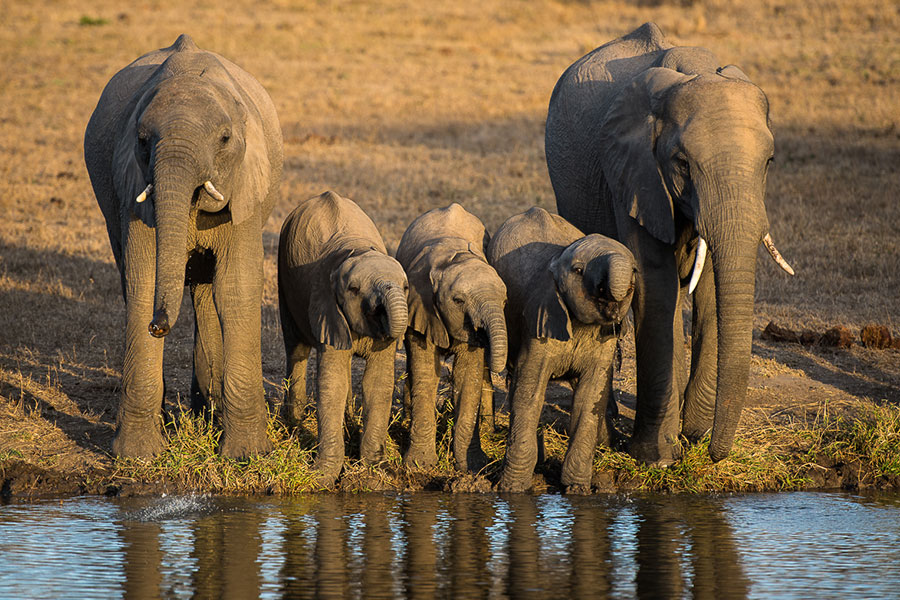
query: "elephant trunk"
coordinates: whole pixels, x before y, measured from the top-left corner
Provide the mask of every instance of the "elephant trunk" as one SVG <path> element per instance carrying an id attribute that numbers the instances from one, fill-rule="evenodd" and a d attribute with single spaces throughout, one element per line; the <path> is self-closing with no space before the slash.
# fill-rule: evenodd
<path id="1" fill-rule="evenodd" d="M 476 298 L 472 303 L 471 316 L 472 323 L 477 327 L 485 329 L 487 333 L 489 347 L 488 366 L 492 372 L 499 373 L 506 367 L 507 359 L 507 333 L 505 317 L 502 302 Z"/>
<path id="2" fill-rule="evenodd" d="M 401 287 L 392 282 L 386 283 L 381 286 L 383 295 L 383 299 L 388 321 L 388 337 L 396 339 L 401 337 L 405 334 L 408 324 L 408 309 L 407 298 Z"/>
<path id="3" fill-rule="evenodd" d="M 188 237 L 191 203 L 194 192 L 199 185 L 196 170 L 186 163 L 185 156 L 190 156 L 189 150 L 182 148 L 161 148 L 157 153 L 154 169 L 155 212 L 157 249 L 156 254 L 156 283 L 153 319 L 149 325 L 150 334 L 156 337 L 165 337 L 177 320 L 182 300 L 188 251 Z"/>
<path id="4" fill-rule="evenodd" d="M 608 290 L 612 300 L 619 302 L 623 301 L 633 289 L 634 283 L 634 263 L 631 258 L 619 253 L 615 253 L 609 257 L 608 268 Z"/>
<path id="5" fill-rule="evenodd" d="M 701 236 L 706 238 L 712 263 L 715 286 L 717 319 L 717 370 L 715 412 L 709 452 L 713 462 L 725 458 L 730 451 L 746 397 L 752 344 L 752 332 L 757 249 L 764 229 L 765 213 L 759 201 L 761 219 L 754 219 L 752 213 L 731 211 L 731 216 L 716 220 L 717 226 L 714 231 L 701 231 Z"/>

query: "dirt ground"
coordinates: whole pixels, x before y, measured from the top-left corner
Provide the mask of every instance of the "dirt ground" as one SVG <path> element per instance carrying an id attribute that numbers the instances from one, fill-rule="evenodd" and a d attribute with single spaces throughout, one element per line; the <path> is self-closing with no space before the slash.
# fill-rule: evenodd
<path id="1" fill-rule="evenodd" d="M 92 194 L 81 151 L 84 128 L 106 81 L 131 60 L 188 32 L 200 46 L 221 53 L 258 77 L 277 106 L 285 139 L 285 171 L 281 198 L 263 232 L 266 255 L 262 332 L 264 376 L 268 401 L 279 401 L 284 362 L 275 288 L 275 251 L 281 222 L 298 201 L 330 188 L 357 201 L 379 226 L 389 248 L 395 248 L 407 224 L 426 209 L 459 201 L 494 230 L 506 217 L 535 205 L 555 209 L 543 154 L 543 128 L 549 94 L 562 71 L 585 52 L 652 19 L 678 44 L 710 47 L 723 64 L 736 63 L 769 95 L 777 156 L 768 181 L 767 209 L 773 238 L 798 275 L 788 278 L 760 251 L 749 396 L 738 435 L 766 426 L 811 423 L 824 412 L 851 416 L 867 405 L 900 404 L 900 350 L 862 347 L 858 333 L 874 322 L 900 337 L 900 94 L 900 7 L 890 0 L 747 1 L 675 0 L 521 2 L 463 1 L 440 7 L 431 3 L 273 0 L 253 6 L 228 1 L 187 8 L 174 3 L 143 2 L 124 9 L 120 3 L 39 1 L 4 5 L 0 28 L 0 268 L 0 483 L 9 495 L 37 491 L 104 493 L 120 382 L 124 307 L 103 220 Z M 186 304 L 166 346 L 167 402 L 174 407 L 186 396 L 190 385 L 191 313 Z M 797 331 L 846 327 L 855 340 L 849 348 L 770 341 L 761 334 L 770 321 Z M 628 351 L 617 385 L 625 419 L 634 400 L 632 354 Z"/>

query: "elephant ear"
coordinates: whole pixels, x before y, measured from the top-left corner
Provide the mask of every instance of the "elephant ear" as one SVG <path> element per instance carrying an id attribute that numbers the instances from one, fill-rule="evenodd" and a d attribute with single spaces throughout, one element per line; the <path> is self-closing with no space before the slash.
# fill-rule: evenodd
<path id="1" fill-rule="evenodd" d="M 337 251 L 321 261 L 313 279 L 309 284 L 312 289 L 309 308 L 309 323 L 311 330 L 316 337 L 319 343 L 340 350 L 347 350 L 352 349 L 352 339 L 349 325 L 337 301 L 336 287 L 339 283 L 339 265 L 352 254 L 349 250 Z"/>
<path id="2" fill-rule="evenodd" d="M 149 227 L 155 227 L 154 203 L 151 195 L 139 204 L 136 199 L 145 189 L 148 183 L 135 153 L 135 146 L 137 142 L 136 120 L 135 116 L 130 116 L 116 142 L 113 154 L 113 166 L 112 173 L 113 185 L 123 211 L 129 211 L 139 218 Z"/>
<path id="3" fill-rule="evenodd" d="M 435 250 L 433 246 L 427 246 L 415 257 L 407 271 L 407 275 L 410 286 L 408 294 L 409 318 L 409 325 L 412 329 L 425 336 L 435 345 L 442 348 L 447 348 L 450 344 L 449 334 L 435 306 L 434 291 L 441 274 L 436 270 L 440 267 L 435 263 Z"/>
<path id="4" fill-rule="evenodd" d="M 665 243 L 674 243 L 675 239 L 673 204 L 660 173 L 654 152 L 658 119 L 658 111 L 667 91 L 692 77 L 667 68 L 655 67 L 647 70 L 634 78 L 609 104 L 601 123 L 599 137 L 603 173 L 615 201 L 617 210 L 632 217 L 656 238 Z"/>
<path id="5" fill-rule="evenodd" d="M 717 73 L 722 76 L 727 78 L 740 80 L 752 83 L 748 76 L 738 67 L 735 65 L 727 65 L 717 69 Z"/>
<path id="6" fill-rule="evenodd" d="M 527 288 L 530 292 L 526 304 L 524 313 L 527 329 L 527 335 L 541 339 L 553 339 L 567 342 L 572 336 L 571 318 L 557 289 L 553 274 L 556 258 L 547 269 L 540 269 L 531 279 Z"/>
<path id="7" fill-rule="evenodd" d="M 268 155 L 268 144 L 263 130 L 261 117 L 255 106 L 244 104 L 237 103 L 243 109 L 245 153 L 233 188 L 233 197 L 229 200 L 233 225 L 238 225 L 256 212 L 268 195 L 271 172 L 271 166 Z"/>

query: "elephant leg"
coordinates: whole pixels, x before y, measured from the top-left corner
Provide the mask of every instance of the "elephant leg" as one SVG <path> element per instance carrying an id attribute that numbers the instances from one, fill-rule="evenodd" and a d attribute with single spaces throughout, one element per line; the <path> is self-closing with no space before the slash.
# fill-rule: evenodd
<path id="1" fill-rule="evenodd" d="M 694 293 L 692 315 L 692 347 L 690 379 L 686 389 L 683 413 L 682 433 L 692 444 L 703 437 L 712 427 L 715 413 L 717 366 L 717 323 L 714 276 L 711 268 L 706 268 L 702 274 Z"/>
<path id="2" fill-rule="evenodd" d="M 196 415 L 208 409 L 214 414 L 221 411 L 224 351 L 221 326 L 214 304 L 212 286 L 208 284 L 195 284 L 190 287 L 195 314 L 195 327 L 192 382 L 191 387 L 191 408 Z"/>
<path id="3" fill-rule="evenodd" d="M 366 366 L 362 380 L 363 414 L 363 427 L 360 448 L 360 457 L 364 462 L 371 463 L 381 462 L 384 458 L 385 444 L 387 439 L 394 383 L 394 368 L 396 356 L 396 341 L 391 341 L 383 348 L 374 348 L 366 358 Z"/>
<path id="4" fill-rule="evenodd" d="M 117 416 L 117 432 L 112 444 L 112 453 L 122 457 L 150 457 L 162 451 L 166 445 L 160 429 L 160 418 L 164 395 L 162 371 L 164 339 L 151 337 L 148 333 L 148 325 L 153 317 L 155 270 L 155 237 L 153 231 L 133 216 L 127 226 L 127 232 L 123 245 L 123 260 L 126 306 L 125 348 L 122 375 L 122 390 Z"/>
<path id="5" fill-rule="evenodd" d="M 580 373 L 575 390 L 569 428 L 569 443 L 563 463 L 561 480 L 567 491 L 584 493 L 590 491 L 594 454 L 601 428 L 606 430 L 606 405 L 610 397 L 613 357 L 615 350 L 615 339 L 602 344 L 598 353 L 592 357 L 590 370 Z M 608 428 L 605 433 L 608 439 Z"/>
<path id="6" fill-rule="evenodd" d="M 306 379 L 307 366 L 311 347 L 301 342 L 299 333 L 282 295 L 279 290 L 279 308 L 285 348 L 286 363 L 285 400 L 281 413 L 282 418 L 289 427 L 297 427 L 302 421 L 305 408 L 307 404 Z"/>
<path id="7" fill-rule="evenodd" d="M 436 416 L 435 399 L 438 389 L 441 364 L 439 352 L 424 336 L 416 333 L 409 333 L 406 337 L 406 348 L 409 376 L 411 417 L 409 437 L 409 446 L 403 458 L 404 466 L 411 467 L 430 468 L 436 464 L 438 459 L 435 447 L 436 441 Z"/>
<path id="8" fill-rule="evenodd" d="M 493 433 L 495 429 L 494 408 L 494 395 L 493 384 L 489 367 L 486 364 L 483 373 L 479 413 L 480 413 L 479 426 L 481 433 L 486 434 Z"/>
<path id="9" fill-rule="evenodd" d="M 456 466 L 458 470 L 478 472 L 489 462 L 481 447 L 478 423 L 479 413 L 483 389 L 482 384 L 485 366 L 484 348 L 471 347 L 465 344 L 459 344 L 454 349 L 456 353 L 452 378 L 453 387 L 456 398 L 453 432 L 453 452 Z"/>
<path id="10" fill-rule="evenodd" d="M 679 373 L 683 364 L 684 348 L 679 299 L 680 283 L 671 246 L 658 241 L 633 221 L 628 226 L 626 243 L 634 254 L 638 267 L 635 295 L 632 304 L 635 322 L 637 386 L 637 399 L 634 431 L 629 447 L 629 453 L 636 459 L 647 464 L 661 466 L 672 464 L 677 457 L 681 393 L 683 389 L 678 382 L 684 377 Z"/>
<path id="11" fill-rule="evenodd" d="M 251 226 L 252 218 L 232 230 L 232 244 L 227 253 L 220 253 L 214 284 L 214 299 L 222 326 L 224 346 L 223 431 L 219 451 L 224 456 L 239 458 L 270 452 L 272 446 L 266 434 L 267 416 L 262 379 L 261 353 L 262 241 L 258 231 Z"/>
<path id="12" fill-rule="evenodd" d="M 516 362 L 512 388 L 510 427 L 504 464 L 499 486 L 500 491 L 524 491 L 531 486 L 532 476 L 538 457 L 537 429 L 551 372 L 548 351 L 538 347 L 540 341 L 529 338 L 523 345 Z"/>
<path id="13" fill-rule="evenodd" d="M 322 474 L 318 483 L 328 486 L 334 483 L 340 473 L 343 464 L 344 452 L 343 426 L 345 405 L 350 387 L 352 350 L 340 350 L 327 346 L 318 346 L 317 351 L 317 404 L 318 452 L 314 468 Z"/>

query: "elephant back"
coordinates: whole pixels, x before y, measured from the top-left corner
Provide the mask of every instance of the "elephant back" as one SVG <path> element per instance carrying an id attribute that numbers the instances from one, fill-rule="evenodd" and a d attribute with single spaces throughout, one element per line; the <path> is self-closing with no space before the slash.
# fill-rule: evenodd
<path id="1" fill-rule="evenodd" d="M 409 266 L 416 256 L 425 246 L 450 237 L 457 238 L 463 241 L 464 245 L 468 245 L 472 252 L 486 260 L 484 255 L 489 237 L 481 220 L 457 203 L 453 203 L 447 207 L 431 209 L 416 218 L 404 232 L 397 250 L 397 259 L 405 268 Z"/>
<path id="2" fill-rule="evenodd" d="M 507 287 L 510 305 L 516 305 L 516 298 L 525 298 L 529 296 L 529 288 L 535 285 L 545 286 L 543 279 L 549 275 L 549 263 L 574 241 L 585 236 L 582 232 L 563 218 L 538 207 L 534 207 L 525 212 L 511 217 L 504 222 L 492 237 L 488 247 L 487 260 L 495 269 Z"/>
<path id="3" fill-rule="evenodd" d="M 332 191 L 327 191 L 319 195 L 301 202 L 288 216 L 283 224 L 280 239 L 280 254 L 286 262 L 292 265 L 299 265 L 317 261 L 325 255 L 344 248 L 370 247 L 382 253 L 388 254 L 383 240 L 373 221 L 355 202 Z"/>

